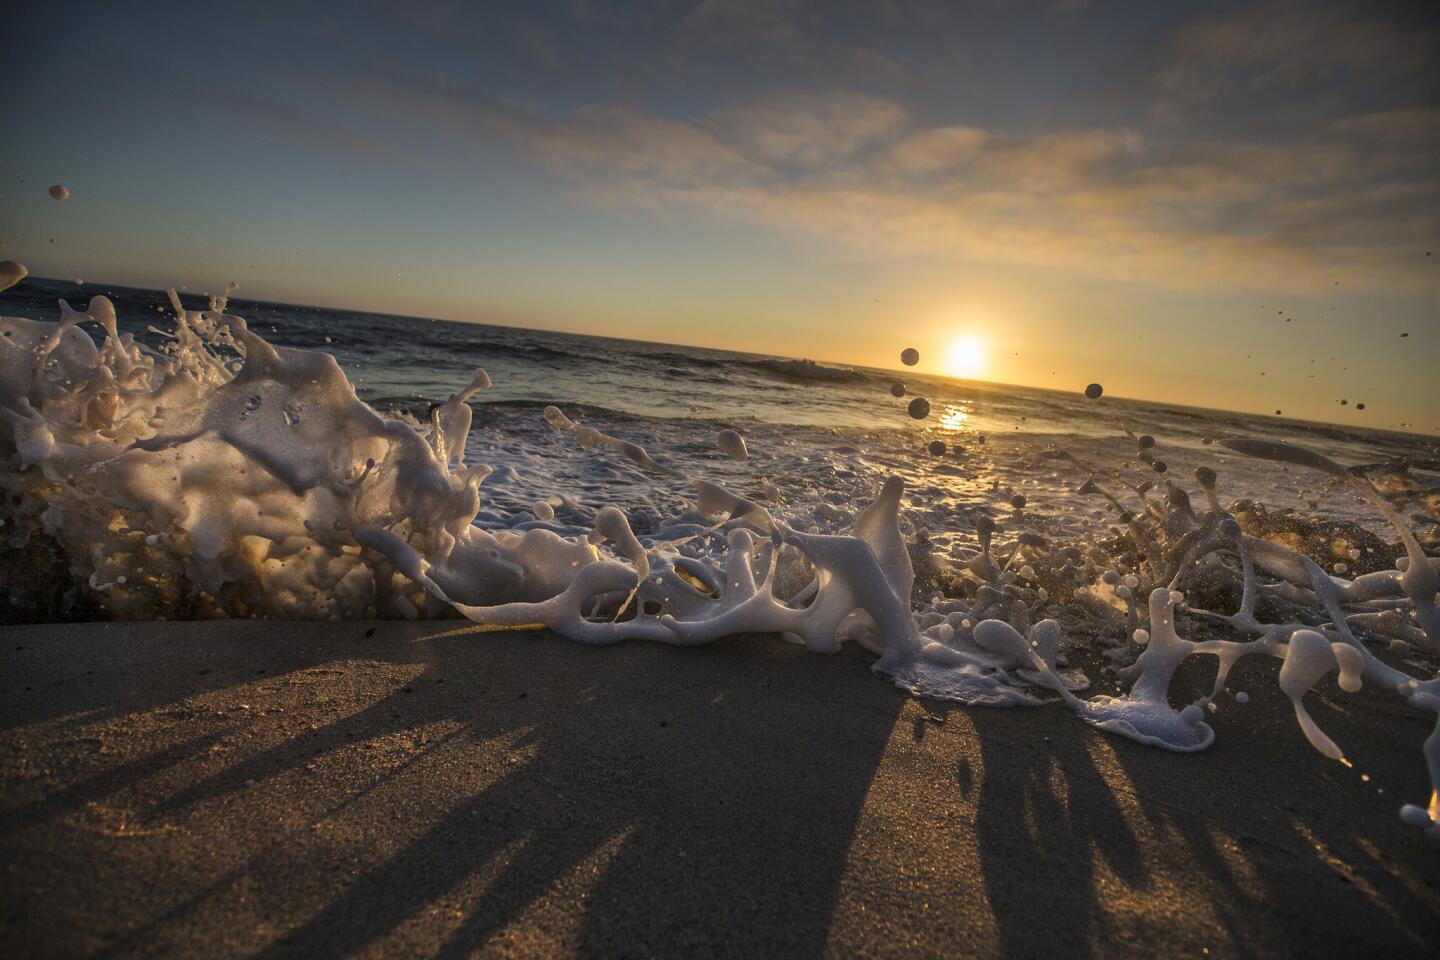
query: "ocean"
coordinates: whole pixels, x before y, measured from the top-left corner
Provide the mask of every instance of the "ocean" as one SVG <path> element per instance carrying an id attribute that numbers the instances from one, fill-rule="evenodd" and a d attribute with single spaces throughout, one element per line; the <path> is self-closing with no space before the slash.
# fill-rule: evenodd
<path id="1" fill-rule="evenodd" d="M 738 634 L 766 634 L 823 654 L 851 642 L 874 654 L 873 669 L 914 694 L 978 706 L 1065 705 L 1084 723 L 1152 746 L 1192 753 L 1214 742 L 1208 713 L 1246 701 L 1226 680 L 1235 661 L 1250 654 L 1282 659 L 1279 680 L 1311 745 L 1336 761 L 1345 755 L 1305 711 L 1302 695 L 1332 672 L 1347 692 L 1375 684 L 1422 710 L 1440 711 L 1440 678 L 1431 678 L 1440 632 L 1440 456 L 1430 438 L 1116 399 L 1081 385 L 1069 392 L 1033 390 L 731 352 L 554 333 L 30 279 L 7 291 L 0 323 L 0 415 L 4 415 L 0 571 L 8 621 L 71 617 L 351 619 L 465 617 L 483 630 L 547 630 L 586 645 L 642 639 L 691 647 Z M 1190 656 L 1217 658 L 1213 690 L 1187 704 L 1170 702 L 1173 674 Z M 1404 806 L 1404 821 L 1440 837 L 1440 789 L 1426 806 Z"/>
<path id="2" fill-rule="evenodd" d="M 274 345 L 324 352 L 334 356 L 364 402 L 378 410 L 424 421 L 428 409 L 465 385 L 477 365 L 487 370 L 494 385 L 471 400 L 475 415 L 466 459 L 493 467 L 477 523 L 491 528 L 531 522 L 530 505 L 556 493 L 593 508 L 614 504 L 630 513 L 638 534 L 660 526 L 691 492 L 683 481 L 659 479 L 629 464 L 582 457 L 541 418 L 543 407 L 554 404 L 579 421 L 638 444 L 683 475 L 704 475 L 746 492 L 772 482 L 787 495 L 781 513 L 826 531 L 841 529 L 892 473 L 907 480 L 909 516 L 942 551 L 972 547 L 975 512 L 1006 517 L 1016 494 L 1026 497 L 1026 524 L 1063 538 L 1082 534 L 1106 518 L 1105 504 L 1076 494 L 1088 474 L 1056 453 L 1063 451 L 1096 469 L 1137 482 L 1159 479 L 1125 431 L 1152 436 L 1166 477 L 1195 488 L 1193 469 L 1205 463 L 1219 470 L 1222 494 L 1364 523 L 1379 522 L 1373 509 L 1336 490 L 1321 476 L 1235 455 L 1209 442 L 1231 434 L 1309 444 L 1346 465 L 1409 464 L 1409 473 L 1433 487 L 1440 462 L 1437 438 L 1114 398 L 1089 401 L 1079 383 L 1073 391 L 1054 391 L 915 375 L 909 371 L 811 364 L 756 354 L 231 298 L 228 309 Z M 108 295 L 115 304 L 120 330 L 156 346 L 172 310 L 165 291 L 29 278 L 0 299 L 0 313 L 52 322 L 61 297 L 81 308 L 91 296 Z M 740 464 L 716 449 L 715 434 L 732 428 L 744 435 L 751 458 Z M 906 406 L 917 395 L 930 401 L 929 417 L 911 419 Z M 188 309 L 203 309 L 204 295 L 181 294 Z M 890 394 L 896 382 L 906 385 L 903 398 Z M 929 452 L 936 440 L 946 445 L 942 456 Z M 104 330 L 88 327 L 99 343 Z"/>

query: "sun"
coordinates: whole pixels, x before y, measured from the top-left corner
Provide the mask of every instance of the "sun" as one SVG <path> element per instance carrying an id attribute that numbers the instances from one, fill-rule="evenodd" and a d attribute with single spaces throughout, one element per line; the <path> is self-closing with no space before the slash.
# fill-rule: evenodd
<path id="1" fill-rule="evenodd" d="M 977 337 L 968 335 L 957 339 L 951 344 L 946 359 L 945 370 L 949 375 L 962 378 L 977 378 L 983 375 L 985 367 L 985 348 L 983 342 Z"/>

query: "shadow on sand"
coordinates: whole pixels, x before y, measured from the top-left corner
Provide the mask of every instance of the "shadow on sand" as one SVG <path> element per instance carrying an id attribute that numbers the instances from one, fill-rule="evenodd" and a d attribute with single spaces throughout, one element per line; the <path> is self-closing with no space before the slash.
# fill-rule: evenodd
<path id="1" fill-rule="evenodd" d="M 860 652 L 817 657 L 767 638 L 741 638 L 686 652 L 638 643 L 598 651 L 527 634 L 478 635 L 457 624 L 308 625 L 239 624 L 33 628 L 6 656 L 3 746 L 30 765 L 6 780 L 0 814 L 7 954 L 114 957 L 161 953 L 268 958 L 410 953 L 616 956 L 1149 955 L 1158 950 L 1343 955 L 1366 948 L 1420 956 L 1436 943 L 1439 871 L 1393 818 L 1394 800 L 1304 748 L 1283 699 L 1256 695 L 1250 716 L 1220 714 L 1218 746 L 1201 758 L 1166 755 L 1096 733 L 1052 709 L 972 710 L 918 704 L 870 673 Z M 1374 783 L 1417 792 L 1420 730 L 1335 693 L 1316 712 L 1338 732 L 1358 728 Z M 1237 672 L 1237 684 L 1274 689 L 1262 666 Z"/>

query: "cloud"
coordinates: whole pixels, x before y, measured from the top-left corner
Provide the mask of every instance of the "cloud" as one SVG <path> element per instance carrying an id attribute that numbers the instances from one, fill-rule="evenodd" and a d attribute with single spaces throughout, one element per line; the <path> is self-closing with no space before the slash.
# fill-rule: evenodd
<path id="1" fill-rule="evenodd" d="M 1401 174 L 1415 163 L 1414 142 L 1427 143 L 1434 118 L 1427 113 L 1367 114 L 1341 118 L 1308 137 L 1284 144 L 1225 141 L 1190 143 L 1153 139 L 1129 128 L 1061 130 L 1026 136 L 965 126 L 926 127 L 899 104 L 843 91 L 820 96 L 785 95 L 721 109 L 689 121 L 663 120 L 631 110 L 584 108 L 527 136 L 526 146 L 596 202 L 684 207 L 715 216 L 818 237 L 866 257 L 918 257 L 1014 264 L 1176 286 L 1219 284 L 1305 287 L 1343 270 L 1353 285 L 1416 282 L 1418 275 L 1402 265 L 1436 228 L 1437 183 Z"/>
<path id="2" fill-rule="evenodd" d="M 724 51 L 741 56 L 748 67 L 760 66 L 794 82 L 806 80 L 831 81 L 837 76 L 849 76 L 853 83 L 891 84 L 908 79 L 909 69 L 873 48 L 822 31 L 821 26 L 851 20 L 869 27 L 877 21 L 933 17 L 929 4 L 918 3 L 910 5 L 809 3 L 798 0 L 701 0 L 682 20 L 676 56 L 688 59 L 708 51 Z"/>
<path id="3" fill-rule="evenodd" d="M 1173 123 L 1201 112 L 1240 108 L 1260 97 L 1272 105 L 1278 96 L 1286 97 L 1288 112 L 1304 112 L 1334 104 L 1337 95 L 1352 98 L 1370 89 L 1424 91 L 1433 99 L 1436 89 L 1433 68 L 1438 39 L 1435 24 L 1418 15 L 1424 6 L 1401 3 L 1340 4 L 1295 0 L 1268 0 L 1218 17 L 1193 19 L 1176 30 L 1166 43 L 1167 59 L 1155 78 L 1158 91 L 1155 115 Z"/>
<path id="4" fill-rule="evenodd" d="M 575 194 L 593 203 L 683 210 L 807 237 L 843 256 L 1029 265 L 1038 269 L 1180 287 L 1265 286 L 1304 290 L 1343 271 L 1348 288 L 1421 289 L 1429 280 L 1414 250 L 1440 242 L 1440 191 L 1434 169 L 1440 122 L 1431 87 L 1416 78 L 1418 52 L 1435 33 L 1423 22 L 1404 38 L 1393 17 L 1345 7 L 1274 2 L 1213 15 L 1208 8 L 1161 41 L 1150 82 L 1126 65 L 1137 99 L 1102 122 L 1015 121 L 1006 113 L 982 125 L 891 82 L 906 72 L 875 65 L 855 38 L 865 31 L 803 29 L 814 12 L 806 3 L 706 0 L 681 19 L 662 58 L 703 74 L 726 49 L 743 76 L 650 98 L 606 89 L 581 105 L 499 100 L 481 85 L 425 74 L 374 75 L 346 85 L 355 109 L 382 111 L 400 141 L 442 140 L 456 149 L 456 162 L 503 141 L 570 184 Z M 923 7 L 896 11 L 909 28 L 925 28 Z"/>
<path id="5" fill-rule="evenodd" d="M 971 163 L 979 156 L 990 136 L 986 130 L 969 126 L 946 126 L 929 129 L 906 138 L 892 149 L 890 159 L 899 170 L 910 173 L 925 174 L 958 169 Z"/>
<path id="6" fill-rule="evenodd" d="M 899 103 L 854 92 L 838 92 L 827 95 L 795 94 L 775 97 L 747 105 L 718 110 L 707 118 L 706 126 L 755 160 L 776 166 L 795 166 L 812 169 L 848 162 L 875 145 L 891 141 L 909 125 L 908 113 Z"/>
<path id="7" fill-rule="evenodd" d="M 1341 135 L 1358 135 L 1386 142 L 1409 141 L 1426 146 L 1432 152 L 1440 143 L 1440 109 L 1407 109 L 1385 111 L 1344 117 L 1330 124 L 1330 130 Z"/>
<path id="8" fill-rule="evenodd" d="M 605 176 L 647 180 L 660 184 L 722 184 L 738 177 L 763 177 L 766 166 L 747 157 L 744 150 L 726 143 L 705 128 L 692 123 L 664 119 L 623 108 L 588 106 L 576 110 L 563 124 L 539 124 L 525 133 L 526 143 L 554 167 L 572 177 L 584 178 L 602 170 Z"/>
<path id="9" fill-rule="evenodd" d="M 1055 187 L 1084 182 L 1103 175 L 1127 159 L 1140 153 L 1144 139 L 1134 130 L 1091 129 L 1058 131 L 1021 139 L 988 138 L 989 147 L 980 157 L 982 165 L 991 175 L 1014 185 L 1045 186 Z"/>

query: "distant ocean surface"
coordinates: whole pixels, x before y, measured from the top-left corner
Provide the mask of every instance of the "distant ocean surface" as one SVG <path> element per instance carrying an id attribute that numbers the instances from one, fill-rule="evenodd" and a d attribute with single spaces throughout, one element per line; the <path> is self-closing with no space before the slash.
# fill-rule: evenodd
<path id="1" fill-rule="evenodd" d="M 1061 392 L 944 379 L 868 368 L 812 365 L 761 355 L 230 298 L 229 308 L 273 344 L 331 352 L 365 401 L 380 411 L 424 420 L 429 406 L 464 388 L 476 366 L 487 369 L 495 386 L 474 398 L 475 422 L 466 457 L 497 468 L 484 485 L 487 500 L 477 522 L 501 527 L 520 522 L 536 499 L 558 492 L 593 505 L 623 505 L 642 534 L 648 516 L 656 523 L 690 491 L 643 474 L 626 461 L 584 456 L 542 421 L 542 408 L 553 403 L 579 421 L 646 447 L 656 459 L 687 473 L 708 476 L 742 491 L 767 481 L 786 491 L 792 521 L 800 514 L 820 530 L 844 527 L 890 472 L 906 477 L 913 520 L 942 548 L 974 510 L 1007 511 L 1015 493 L 1025 495 L 1030 521 L 1060 533 L 1093 529 L 1103 505 L 1075 494 L 1085 475 L 1060 450 L 1114 477 L 1155 478 L 1124 430 L 1154 436 L 1169 477 L 1198 491 L 1191 472 L 1201 462 L 1220 469 L 1222 500 L 1248 496 L 1274 507 L 1309 509 L 1382 527 L 1378 516 L 1349 495 L 1333 495 L 1320 475 L 1229 454 L 1205 441 L 1233 434 L 1300 442 L 1348 465 L 1407 461 L 1423 472 L 1435 471 L 1440 455 L 1435 438 L 1110 398 L 1089 401 L 1081 391 Z M 115 303 L 122 330 L 154 345 L 173 315 L 165 292 L 29 278 L 0 299 L 0 313 L 53 322 L 59 297 L 82 309 L 87 298 L 104 293 Z M 715 434 L 728 427 L 744 434 L 753 459 L 740 464 L 715 449 Z M 916 395 L 928 398 L 932 412 L 920 422 L 907 415 L 906 404 Z M 185 306 L 200 310 L 207 298 L 186 293 Z M 907 395 L 897 400 L 889 390 L 903 381 Z M 947 445 L 941 456 L 928 451 L 935 439 Z"/>

